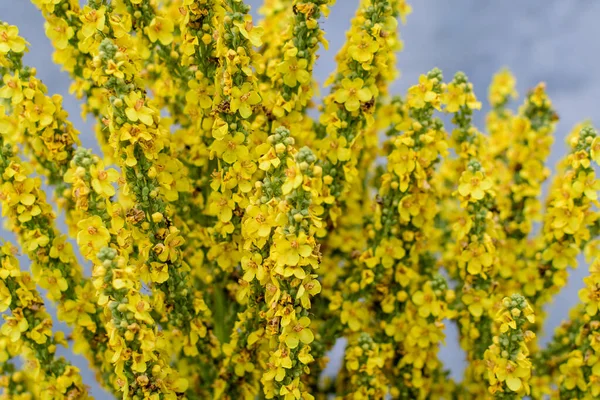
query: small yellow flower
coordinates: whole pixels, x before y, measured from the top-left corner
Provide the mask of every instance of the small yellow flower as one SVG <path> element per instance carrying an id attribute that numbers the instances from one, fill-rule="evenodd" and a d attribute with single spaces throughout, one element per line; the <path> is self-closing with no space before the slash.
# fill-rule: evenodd
<path id="1" fill-rule="evenodd" d="M 458 189 L 461 196 L 465 197 L 469 196 L 475 200 L 482 200 L 487 192 L 489 192 L 493 185 L 491 178 L 485 176 L 482 171 L 473 172 L 470 170 L 466 170 L 461 177 Z"/>
<path id="2" fill-rule="evenodd" d="M 214 192 L 211 200 L 209 206 L 209 212 L 213 215 L 218 216 L 221 222 L 226 222 L 230 221 L 233 215 L 233 211 L 235 207 L 235 202 L 231 199 L 231 195 Z"/>
<path id="3" fill-rule="evenodd" d="M 428 103 L 436 104 L 439 97 L 437 93 L 433 91 L 434 81 L 429 79 L 424 75 L 419 76 L 419 84 L 411 87 L 408 91 L 407 100 L 410 107 L 419 109 L 424 107 Z"/>
<path id="4" fill-rule="evenodd" d="M 22 333 L 26 332 L 29 327 L 28 321 L 25 318 L 21 309 L 16 309 L 12 311 L 12 316 L 4 316 L 5 322 L 0 329 L 1 333 L 9 338 L 13 342 L 17 342 L 20 338 Z"/>
<path id="5" fill-rule="evenodd" d="M 297 266 L 303 256 L 305 258 L 310 256 L 313 249 L 308 243 L 308 237 L 302 232 L 299 236 L 292 235 L 285 237 L 279 237 L 276 239 L 274 244 L 278 255 L 277 260 L 280 265 Z M 299 277 L 298 278 L 303 279 L 305 276 Z"/>
<path id="6" fill-rule="evenodd" d="M 11 99 L 11 104 L 17 104 L 21 102 L 24 97 L 23 90 L 23 86 L 21 81 L 19 77 L 19 71 L 15 71 L 14 76 L 6 73 L 3 77 L 3 83 L 5 84 L 0 87 L 0 98 Z"/>
<path id="7" fill-rule="evenodd" d="M 360 77 L 353 80 L 344 77 L 341 83 L 341 88 L 336 89 L 334 96 L 335 101 L 344 105 L 347 111 L 353 112 L 359 109 L 362 102 L 367 102 L 371 100 L 373 96 L 369 88 L 363 88 L 364 82 Z"/>
<path id="8" fill-rule="evenodd" d="M 74 35 L 74 31 L 73 27 L 69 26 L 64 19 L 56 18 L 52 18 L 46 25 L 46 34 L 54 44 L 57 49 L 64 49 L 68 47 L 69 41 Z"/>
<path id="9" fill-rule="evenodd" d="M 245 15 L 243 22 L 238 21 L 234 21 L 234 25 L 238 28 L 243 37 L 249 40 L 252 45 L 258 47 L 262 45 L 262 41 L 261 39 L 264 32 L 264 28 L 260 26 L 254 26 L 251 15 Z"/>
<path id="10" fill-rule="evenodd" d="M 466 249 L 462 253 L 459 257 L 460 261 L 467 264 L 467 271 L 472 275 L 479 275 L 492 265 L 494 258 L 492 254 L 488 251 L 484 245 L 476 243 L 470 243 Z"/>
<path id="11" fill-rule="evenodd" d="M 33 102 L 26 102 L 26 108 L 25 113 L 28 119 L 32 122 L 39 122 L 40 126 L 46 126 L 50 125 L 54 121 L 53 116 L 56 110 L 56 107 L 52 100 L 40 92 L 36 92 Z"/>
<path id="12" fill-rule="evenodd" d="M 161 44 L 166 45 L 170 44 L 173 40 L 174 24 L 171 19 L 159 16 L 157 16 L 151 21 L 150 25 L 145 28 L 145 32 L 152 43 L 153 42 L 160 41 Z"/>
<path id="13" fill-rule="evenodd" d="M 295 349 L 299 344 L 301 342 L 305 344 L 310 344 L 314 339 L 314 335 L 312 331 L 309 326 L 311 321 L 308 317 L 302 317 L 296 321 L 286 326 L 283 331 L 283 335 L 285 338 L 285 342 L 287 346 L 291 349 Z"/>
<path id="14" fill-rule="evenodd" d="M 363 32 L 360 34 L 353 38 L 349 47 L 348 52 L 352 58 L 360 63 L 367 63 L 371 61 L 375 52 L 379 49 L 379 45 L 367 32 Z"/>
<path id="15" fill-rule="evenodd" d="M 306 59 L 302 59 L 298 60 L 295 56 L 291 58 L 286 60 L 281 63 L 278 68 L 279 72 L 283 74 L 283 80 L 284 84 L 291 87 L 296 87 L 297 83 L 304 84 L 310 80 L 310 74 L 307 70 L 308 61 Z"/>
<path id="16" fill-rule="evenodd" d="M 104 164 L 100 159 L 97 164 L 91 166 L 90 171 L 92 187 L 96 193 L 105 197 L 110 197 L 115 195 L 115 189 L 113 185 L 119 178 L 119 174 L 116 170 L 111 168 L 107 169 L 104 168 Z"/>
<path id="17" fill-rule="evenodd" d="M 245 135 L 238 131 L 233 137 L 229 135 L 224 136 L 221 140 L 215 140 L 211 146 L 211 148 L 217 155 L 219 157 L 229 164 L 232 164 L 239 160 L 242 161 L 247 159 L 249 155 L 248 149 L 245 145 Z"/>
<path id="18" fill-rule="evenodd" d="M 9 289 L 8 288 L 3 281 L 0 281 L 0 312 L 4 312 L 8 309 L 12 302 L 12 296 Z"/>
<path id="19" fill-rule="evenodd" d="M 137 92 L 133 92 L 125 97 L 125 102 L 127 106 L 125 110 L 126 116 L 130 121 L 135 122 L 140 121 L 146 125 L 153 125 L 153 116 L 154 111 L 150 108 L 145 105 L 145 99 Z"/>
<path id="20" fill-rule="evenodd" d="M 0 25 L 0 53 L 6 54 L 10 51 L 17 53 L 21 53 L 25 50 L 26 46 L 26 42 L 23 38 L 19 36 L 19 31 L 16 26 Z"/>
<path id="21" fill-rule="evenodd" d="M 81 32 L 85 38 L 91 37 L 99 31 L 103 31 L 105 26 L 105 15 L 106 7 L 102 6 L 97 9 L 92 8 L 87 5 L 83 8 L 80 18 L 82 22 Z"/>
<path id="22" fill-rule="evenodd" d="M 110 240 L 110 233 L 99 216 L 93 216 L 82 220 L 77 223 L 78 228 L 80 229 L 77 235 L 77 242 L 84 256 L 89 259 L 94 257 L 102 248 L 107 246 Z"/>
<path id="23" fill-rule="evenodd" d="M 461 85 L 451 83 L 447 85 L 446 90 L 443 94 L 441 100 L 446 106 L 446 111 L 451 113 L 455 113 L 459 111 L 460 107 L 464 105 L 466 101 L 466 96 L 463 89 Z"/>
<path id="24" fill-rule="evenodd" d="M 255 90 L 253 86 L 250 82 L 246 82 L 240 87 L 233 87 L 231 94 L 230 108 L 232 112 L 240 111 L 239 112 L 242 118 L 247 119 L 252 115 L 252 106 L 260 103 L 261 99 L 260 95 Z"/>

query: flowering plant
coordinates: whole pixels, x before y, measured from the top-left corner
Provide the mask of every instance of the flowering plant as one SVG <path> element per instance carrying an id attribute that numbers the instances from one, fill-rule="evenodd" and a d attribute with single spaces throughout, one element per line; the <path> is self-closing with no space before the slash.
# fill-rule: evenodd
<path id="1" fill-rule="evenodd" d="M 600 279 L 598 193 L 595 165 L 600 161 L 600 138 L 588 123 L 578 124 L 568 136 L 570 151 L 559 166 L 544 204 L 541 187 L 550 176 L 546 163 L 558 118 L 542 83 L 529 91 L 515 112 L 508 105 L 517 97 L 514 77 L 505 69 L 495 76 L 490 87 L 485 136 L 472 123 L 473 114 L 482 107 L 464 73 L 446 81 L 438 68 L 425 74 L 403 95 L 390 95 L 389 84 L 397 77 L 396 54 L 402 47 L 397 27 L 412 10 L 405 0 L 361 0 L 320 105 L 312 74 L 320 47 L 328 48 L 320 23 L 335 0 L 266 0 L 260 23 L 255 24 L 244 0 L 89 0 L 84 7 L 75 0 L 32 0 L 44 14 L 46 32 L 55 47 L 54 60 L 73 77 L 72 93 L 84 101 L 83 114 L 93 117 L 101 154 L 83 148 L 58 95 L 52 95 L 22 59 L 28 45 L 15 26 L 0 24 L 0 195 L 3 220 L 19 241 L 0 246 L 0 311 L 5 312 L 0 334 L 0 385 L 5 399 L 85 399 L 91 397 L 77 367 L 60 355 L 63 346 L 85 356 L 100 385 L 118 399 L 329 399 L 429 399 L 598 398 L 600 394 Z M 579 296 L 581 301 L 545 349 L 536 342 L 546 305 L 565 284 L 579 252 L 594 260 Z M 468 364 L 462 383 L 451 380 L 438 355 L 446 324 L 456 324 Z M 343 338 L 346 344 L 342 367 L 334 380 L 321 377 L 332 346 Z M 67 232 L 62 233 L 42 184 L 52 187 L 52 201 L 66 218 Z M 56 318 L 70 326 L 68 335 L 56 329 L 47 303 L 57 307 Z M 30 271 L 19 268 L 18 251 L 30 257 Z"/>

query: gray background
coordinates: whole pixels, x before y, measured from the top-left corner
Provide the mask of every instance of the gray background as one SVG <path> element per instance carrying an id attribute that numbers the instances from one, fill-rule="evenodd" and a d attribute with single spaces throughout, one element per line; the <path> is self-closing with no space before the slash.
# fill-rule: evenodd
<path id="1" fill-rule="evenodd" d="M 551 158 L 552 167 L 565 151 L 564 138 L 574 123 L 590 118 L 598 127 L 598 107 L 600 96 L 600 78 L 597 63 L 600 58 L 600 46 L 597 39 L 600 35 L 600 2 L 592 0 L 427 0 L 411 1 L 414 10 L 406 25 L 400 28 L 406 47 L 399 57 L 398 65 L 403 75 L 392 87 L 392 93 L 404 93 L 405 89 L 416 82 L 418 75 L 438 66 L 449 80 L 456 71 L 463 70 L 474 84 L 477 95 L 483 102 L 486 111 L 487 87 L 493 73 L 506 65 L 517 75 L 519 93 L 523 94 L 539 81 L 546 81 L 550 95 L 561 117 Z M 65 97 L 64 105 L 81 134 L 83 145 L 97 149 L 90 121 L 82 122 L 78 101 L 68 94 L 69 76 L 51 61 L 52 48 L 44 33 L 43 20 L 38 10 L 27 0 L 0 0 L 0 20 L 19 26 L 21 33 L 31 45 L 31 51 L 26 57 L 27 63 L 38 68 L 38 75 L 48 87 L 50 93 L 60 93 Z M 359 0 L 338 0 L 324 26 L 330 45 L 330 52 L 322 52 L 316 68 L 317 79 L 322 83 L 334 67 L 334 55 L 345 39 L 345 32 Z M 545 342 L 553 330 L 568 314 L 568 310 L 577 302 L 577 291 L 582 285 L 582 279 L 587 273 L 585 263 L 580 262 L 580 267 L 571 276 L 568 287 L 563 290 L 548 309 Z M 455 329 L 449 326 L 446 346 L 441 349 L 442 357 L 454 377 L 460 379 L 464 367 L 463 354 L 458 348 Z M 65 351 L 69 358 L 82 369 L 85 381 L 97 398 L 109 398 L 108 394 L 98 387 L 84 360 Z M 328 372 L 333 375 L 339 366 L 343 345 L 336 346 Z M 14 240 L 12 234 L 0 229 L 0 238 Z M 483 130 L 483 111 L 476 118 L 477 125 Z M 254 12 L 262 2 L 255 0 L 249 0 Z"/>

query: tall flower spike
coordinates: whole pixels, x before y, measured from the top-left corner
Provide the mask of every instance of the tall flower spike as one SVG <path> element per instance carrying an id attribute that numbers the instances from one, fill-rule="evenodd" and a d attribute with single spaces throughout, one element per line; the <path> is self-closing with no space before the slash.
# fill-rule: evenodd
<path id="1" fill-rule="evenodd" d="M 395 76 L 395 51 L 401 47 L 397 32 L 398 18 L 408 11 L 403 0 L 362 0 L 347 35 L 348 41 L 337 55 L 338 67 L 336 72 L 332 74 L 327 83 L 332 84 L 331 92 L 324 100 L 323 110 L 315 130 L 324 180 L 323 190 L 316 202 L 324 207 L 323 218 L 329 223 L 325 225 L 332 229 L 337 218 L 343 210 L 343 199 L 351 184 L 358 174 L 357 165 L 364 134 L 373 123 L 373 115 L 377 99 L 387 94 L 389 84 Z M 333 160 L 327 156 L 333 153 L 338 154 Z M 325 232 L 320 232 L 320 236 L 325 236 Z"/>
<path id="2" fill-rule="evenodd" d="M 459 72 L 447 86 L 442 100 L 446 106 L 446 111 L 454 113 L 452 121 L 456 124 L 452 139 L 454 149 L 458 155 L 457 159 L 447 160 L 443 168 L 450 168 L 450 173 L 457 174 L 449 181 L 456 188 L 451 197 L 459 202 L 458 208 L 444 206 L 441 216 L 451 229 L 441 264 L 445 266 L 451 277 L 458 281 L 458 286 L 461 290 L 456 302 L 451 305 L 457 312 L 457 321 L 460 333 L 460 342 L 467 355 L 469 362 L 461 389 L 461 395 L 470 398 L 477 398 L 486 394 L 482 385 L 482 375 L 485 368 L 482 361 L 484 352 L 491 343 L 492 333 L 493 305 L 498 301 L 495 282 L 498 271 L 497 243 L 502 233 L 497 225 L 495 211 L 496 191 L 492 177 L 494 170 L 486 148 L 487 140 L 472 124 L 473 111 L 480 108 L 471 84 L 463 73 Z M 457 179 L 459 185 L 454 185 Z"/>
<path id="3" fill-rule="evenodd" d="M 45 31 L 55 50 L 53 57 L 54 62 L 67 71 L 73 80 L 70 90 L 77 98 L 85 100 L 82 110 L 84 118 L 90 113 L 97 120 L 94 129 L 99 143 L 107 162 L 111 162 L 112 150 L 108 143 L 102 110 L 108 106 L 108 98 L 104 89 L 96 85 L 91 77 L 92 59 L 100 44 L 104 34 L 112 29 L 121 32 L 130 30 L 131 21 L 123 20 L 119 18 L 110 18 L 107 12 L 111 6 L 106 6 L 104 1 L 92 0 L 82 8 L 77 0 L 61 0 L 55 1 L 31 0 L 40 9 L 45 20 Z"/>
<path id="4" fill-rule="evenodd" d="M 531 266 L 537 273 L 532 300 L 536 309 L 540 308 L 567 283 L 567 267 L 576 267 L 576 257 L 583 245 L 591 239 L 592 228 L 600 216 L 592 210 L 592 205 L 597 201 L 600 182 L 597 180 L 593 164 L 599 161 L 595 157 L 595 147 L 600 141 L 595 130 L 588 125 L 572 132 L 568 140 L 572 151 L 561 164 L 558 174 L 550 189 L 542 230 L 536 244 L 537 253 Z"/>
<path id="5" fill-rule="evenodd" d="M 579 317 L 571 320 L 573 327 L 579 327 L 574 335 L 575 341 L 568 340 L 568 349 L 561 349 L 562 360 L 558 365 L 558 374 L 554 376 L 558 379 L 558 393 L 561 398 L 591 398 L 600 396 L 600 348 L 598 342 L 598 338 L 600 334 L 600 316 L 598 312 L 600 305 L 600 257 L 596 257 L 590 266 L 590 275 L 584 278 L 585 287 L 579 290 L 580 302 L 570 315 Z"/>
<path id="6" fill-rule="evenodd" d="M 36 379 L 36 384 L 32 391 L 38 396 L 42 395 L 51 398 L 90 399 L 87 388 L 83 383 L 79 369 L 73 366 L 65 359 L 56 355 L 58 345 L 66 346 L 67 342 L 63 332 L 53 332 L 53 323 L 50 315 L 46 310 L 44 301 L 36 289 L 35 283 L 29 274 L 21 271 L 15 255 L 16 249 L 7 241 L 0 246 L 0 262 L 2 266 L 0 270 L 0 312 L 10 308 L 11 315 L 4 315 L 5 322 L 0 329 L 0 333 L 11 341 L 15 345 L 19 347 L 21 354 L 25 359 L 26 368 L 32 371 Z M 20 378 L 13 375 L 13 379 Z"/>
<path id="7" fill-rule="evenodd" d="M 529 383 L 532 371 L 532 365 L 529 356 L 529 349 L 527 345 L 536 335 L 526 329 L 527 324 L 535 322 L 533 310 L 523 296 L 516 294 L 502 299 L 502 306 L 495 317 L 495 325 L 497 332 L 493 339 L 493 343 L 485 353 L 484 356 L 489 384 L 488 392 L 496 399 L 511 399 L 531 394 Z"/>
<path id="8" fill-rule="evenodd" d="M 79 133 L 68 119 L 68 115 L 62 106 L 62 97 L 58 95 L 48 96 L 46 87 L 36 76 L 36 69 L 23 65 L 22 58 L 27 46 L 20 52 L 11 50 L 7 53 L 0 53 L 0 57 L 5 58 L 6 62 L 0 63 L 0 75 L 4 75 L 4 83 L 0 85 L 0 97 L 8 101 L 7 116 L 2 115 L 6 141 L 14 146 L 23 145 L 26 154 L 30 156 L 37 172 L 45 176 L 49 184 L 56 187 L 55 198 L 60 208 L 66 211 L 68 228 L 73 232 L 76 219 L 72 214 L 73 210 L 73 204 L 69 202 L 69 195 L 70 187 L 62 180 L 79 142 Z M 23 39 L 17 36 L 14 40 Z M 5 109 L 0 105 L 1 112 Z"/>
<path id="9" fill-rule="evenodd" d="M 47 201 L 42 187 L 40 178 L 32 177 L 33 167 L 18 158 L 15 148 L 4 141 L 5 132 L 0 137 L 0 174 L 2 214 L 6 217 L 10 227 L 16 234 L 21 246 L 33 263 L 31 269 L 35 283 L 48 291 L 47 297 L 58 304 L 58 318 L 73 327 L 74 348 L 76 352 L 83 353 L 99 375 L 104 386 L 110 388 L 111 369 L 105 357 L 107 339 L 100 310 L 95 306 L 96 302 L 90 290 L 91 282 L 83 277 L 83 272 L 77 261 L 70 245 L 56 227 L 56 216 Z"/>

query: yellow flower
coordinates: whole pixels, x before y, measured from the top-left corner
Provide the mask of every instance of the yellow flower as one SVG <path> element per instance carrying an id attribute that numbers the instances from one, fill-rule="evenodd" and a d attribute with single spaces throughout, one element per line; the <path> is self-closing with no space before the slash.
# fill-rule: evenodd
<path id="1" fill-rule="evenodd" d="M 107 62 L 107 66 L 104 71 L 107 75 L 111 75 L 118 79 L 124 79 L 125 75 L 121 68 L 124 64 L 124 61 L 116 62 L 113 60 L 108 60 Z"/>
<path id="2" fill-rule="evenodd" d="M 232 88 L 230 106 L 231 111 L 234 112 L 238 111 L 243 119 L 249 118 L 252 114 L 252 106 L 260 103 L 261 99 L 260 95 L 255 90 L 253 86 L 250 82 L 246 82 L 240 87 L 242 88 L 236 86 Z"/>
<path id="3" fill-rule="evenodd" d="M 477 275 L 483 273 L 485 268 L 486 269 L 492 265 L 494 258 L 492 254 L 488 251 L 484 245 L 476 243 L 470 243 L 466 249 L 465 248 L 459 258 L 460 261 L 467 264 L 467 270 L 470 275 Z"/>
<path id="4" fill-rule="evenodd" d="M 515 89 L 516 85 L 516 81 L 514 77 L 509 70 L 505 69 L 494 75 L 492 82 L 489 89 L 489 101 L 492 106 L 496 106 L 504 102 L 508 97 L 517 98 L 517 93 Z"/>
<path id="5" fill-rule="evenodd" d="M 584 278 L 584 282 L 586 283 L 586 287 L 579 290 L 578 294 L 581 301 L 585 306 L 586 313 L 591 316 L 595 316 L 597 314 L 600 303 L 600 276 L 596 275 L 592 275 Z"/>
<path id="6" fill-rule="evenodd" d="M 576 258 L 579 251 L 578 247 L 574 244 L 563 244 L 559 242 L 555 242 L 542 252 L 542 258 L 543 260 L 551 262 L 553 267 L 560 270 L 563 270 L 570 266 L 576 265 Z"/>
<path id="7" fill-rule="evenodd" d="M 340 319 L 342 323 L 347 325 L 354 332 L 358 332 L 361 328 L 365 322 L 368 317 L 368 312 L 366 308 L 360 304 L 353 303 L 349 301 L 345 301 L 342 306 L 342 310 L 340 314 Z"/>
<path id="8" fill-rule="evenodd" d="M 344 162 L 350 160 L 352 153 L 351 147 L 348 144 L 347 139 L 343 136 L 332 135 L 325 138 L 322 143 L 323 148 L 326 154 L 328 159 L 334 164 L 338 164 L 338 161 Z"/>
<path id="9" fill-rule="evenodd" d="M 316 275 L 311 275 L 305 277 L 299 287 L 296 297 L 297 300 L 300 299 L 303 309 L 311 309 L 311 302 L 310 297 L 316 295 L 321 292 L 321 285 L 319 281 L 315 279 Z"/>
<path id="10" fill-rule="evenodd" d="M 68 25 L 66 21 L 60 18 L 52 18 L 46 25 L 46 34 L 51 41 L 53 42 L 57 49 L 63 49 L 67 48 L 69 40 L 74 36 L 74 29 Z"/>
<path id="11" fill-rule="evenodd" d="M 447 85 L 446 90 L 442 96 L 442 101 L 446 106 L 446 111 L 451 113 L 455 113 L 459 111 L 460 107 L 464 105 L 466 101 L 466 97 L 463 89 L 461 85 L 451 83 Z"/>
<path id="12" fill-rule="evenodd" d="M 308 61 L 306 59 L 302 59 L 298 60 L 295 56 L 289 59 L 284 61 L 280 64 L 278 68 L 279 72 L 283 74 L 283 78 L 284 84 L 291 87 L 296 87 L 297 83 L 304 84 L 310 80 L 310 74 L 307 70 Z"/>
<path id="13" fill-rule="evenodd" d="M 482 171 L 478 171 L 474 172 L 470 170 L 465 170 L 461 176 L 458 191 L 462 197 L 469 197 L 475 200 L 479 200 L 483 199 L 486 193 L 492 188 L 493 184 L 492 180 L 484 175 Z"/>
<path id="14" fill-rule="evenodd" d="M 591 146 L 591 157 L 597 165 L 600 165 L 600 136 L 598 136 L 593 139 Z"/>
<path id="15" fill-rule="evenodd" d="M 279 265 L 297 266 L 303 256 L 305 258 L 310 256 L 313 250 L 311 246 L 308 242 L 308 238 L 305 233 L 302 233 L 298 236 L 292 235 L 286 236 L 280 236 L 274 240 L 274 245 L 278 256 L 277 261 Z M 305 276 L 299 277 L 298 278 L 303 279 Z"/>
<path id="16" fill-rule="evenodd" d="M 438 98 L 438 94 L 433 91 L 434 81 L 429 79 L 424 75 L 419 76 L 419 84 L 411 87 L 408 91 L 407 97 L 407 101 L 410 107 L 419 109 L 424 107 L 426 103 L 431 103 L 435 105 L 435 103 Z"/>
<path id="17" fill-rule="evenodd" d="M 36 197 L 34 193 L 32 193 L 37 186 L 35 180 L 30 178 L 28 178 L 21 182 L 15 182 L 11 184 L 11 182 L 6 182 L 3 186 L 3 191 L 10 205 L 22 204 L 26 206 L 31 206 L 36 202 Z"/>
<path id="18" fill-rule="evenodd" d="M 128 301 L 126 305 L 126 309 L 134 313 L 134 318 L 139 321 L 145 322 L 151 324 L 154 322 L 150 314 L 151 307 L 147 300 L 138 293 L 132 293 L 128 295 Z"/>
<path id="19" fill-rule="evenodd" d="M 366 102 L 372 99 L 373 96 L 369 88 L 363 88 L 364 82 L 362 79 L 358 78 L 351 80 L 347 78 L 344 78 L 341 83 L 341 88 L 336 89 L 334 96 L 335 101 L 344 105 L 347 111 L 353 112 L 359 109 L 362 102 Z"/>
<path id="20" fill-rule="evenodd" d="M 595 179 L 595 172 L 591 172 L 587 173 L 582 170 L 578 175 L 576 181 L 572 185 L 573 191 L 579 196 L 583 193 L 589 200 L 598 200 L 598 190 L 600 190 L 600 181 Z"/>
<path id="21" fill-rule="evenodd" d="M 47 289 L 50 293 L 50 299 L 57 300 L 61 298 L 63 292 L 68 289 L 68 282 L 62 274 L 60 270 L 56 269 L 51 271 L 49 270 L 43 270 L 40 278 L 38 283 L 41 288 Z"/>
<path id="22" fill-rule="evenodd" d="M 12 296 L 9 289 L 8 288 L 5 284 L 4 281 L 0 281 L 0 312 L 4 312 L 8 309 L 12 302 Z"/>
<path id="23" fill-rule="evenodd" d="M 17 53 L 21 53 L 25 50 L 26 46 L 26 42 L 23 38 L 19 37 L 19 31 L 16 26 L 4 25 L 0 25 L 0 53 L 6 54 L 10 51 Z"/>
<path id="24" fill-rule="evenodd" d="M 71 245 L 67 241 L 66 235 L 59 235 L 54 238 L 52 244 L 49 255 L 53 258 L 58 259 L 62 262 L 66 264 L 72 262 L 73 252 L 72 254 Z"/>
<path id="25" fill-rule="evenodd" d="M 259 205 L 261 206 L 251 205 L 246 209 L 246 217 L 244 224 L 247 230 L 247 234 L 251 237 L 255 235 L 262 238 L 267 238 L 270 234 L 275 221 L 273 216 L 274 210 L 264 204 Z"/>
<path id="26" fill-rule="evenodd" d="M 569 355 L 567 362 L 561 364 L 559 368 L 560 370 L 562 382 L 564 386 L 568 391 L 577 388 L 583 392 L 587 391 L 587 386 L 583 371 L 584 360 L 580 350 L 574 350 Z"/>
<path id="27" fill-rule="evenodd" d="M 255 278 L 260 281 L 264 280 L 265 274 L 265 269 L 262 263 L 262 257 L 259 253 L 254 253 L 250 256 L 246 256 L 242 257 L 241 262 L 242 268 L 245 272 L 243 276 L 243 279 L 248 282 L 252 282 Z"/>
<path id="28" fill-rule="evenodd" d="M 160 262 L 150 262 L 150 275 L 152 282 L 161 283 L 165 282 L 169 277 L 168 263 Z"/>
<path id="29" fill-rule="evenodd" d="M 213 215 L 218 216 L 221 222 L 226 222 L 230 221 L 233 215 L 233 211 L 235 207 L 235 202 L 231 198 L 231 194 L 224 194 L 216 192 L 213 192 L 211 200 L 209 206 L 209 212 Z"/>
<path id="30" fill-rule="evenodd" d="M 479 291 L 470 290 L 463 294 L 462 299 L 463 302 L 467 307 L 470 313 L 475 317 L 481 317 L 485 311 L 490 310 L 493 304 L 493 298 L 489 296 L 485 291 Z"/>
<path id="31" fill-rule="evenodd" d="M 376 257 L 381 260 L 381 264 L 382 264 L 384 268 L 391 268 L 395 264 L 395 260 L 400 260 L 404 257 L 406 253 L 402 241 L 396 238 L 391 238 L 389 239 L 384 239 L 377 248 L 375 252 Z"/>
<path id="32" fill-rule="evenodd" d="M 500 359 L 496 368 L 496 375 L 499 381 L 506 382 L 507 387 L 512 391 L 516 392 L 520 391 L 522 387 L 526 382 L 530 376 L 531 370 L 520 365 L 513 361 L 502 359 Z"/>
<path id="33" fill-rule="evenodd" d="M 220 140 L 215 140 L 211 146 L 211 150 L 215 151 L 218 157 L 222 158 L 227 164 L 232 164 L 239 160 L 242 161 L 247 159 L 249 155 L 248 149 L 245 145 L 245 135 L 238 131 L 234 136 L 226 135 Z"/>
<path id="34" fill-rule="evenodd" d="M 291 323 L 284 328 L 283 333 L 285 340 L 286 345 L 291 349 L 298 347 L 299 343 L 310 344 L 314 339 L 314 335 L 312 331 L 309 326 L 311 321 L 308 317 L 302 317 L 296 321 Z"/>
<path id="35" fill-rule="evenodd" d="M 160 245 L 164 248 L 159 252 L 158 257 L 160 261 L 165 262 L 169 260 L 174 263 L 178 258 L 179 254 L 178 246 L 179 247 L 184 244 L 184 240 L 177 230 L 174 230 L 168 234 L 164 241 L 164 245 L 160 244 L 155 245 L 158 246 Z"/>
<path id="36" fill-rule="evenodd" d="M 93 188 L 96 193 L 105 197 L 110 197 L 115 195 L 115 190 L 113 183 L 117 182 L 119 178 L 119 174 L 116 170 L 111 168 L 105 170 L 104 164 L 100 159 L 95 166 L 94 164 L 90 167 L 91 183 Z"/>
<path id="37" fill-rule="evenodd" d="M 127 106 L 125 110 L 126 116 L 130 121 L 135 122 L 140 121 L 146 125 L 153 125 L 153 119 L 152 115 L 154 111 L 145 105 L 145 99 L 137 92 L 133 92 L 125 97 L 125 102 Z"/>
<path id="38" fill-rule="evenodd" d="M 292 158 L 288 158 L 286 162 L 287 167 L 284 172 L 285 176 L 285 180 L 281 188 L 283 195 L 287 195 L 293 190 L 301 186 L 303 181 L 303 176 L 301 171 L 298 165 Z"/>
<path id="39" fill-rule="evenodd" d="M 206 80 L 199 81 L 195 79 L 193 79 L 188 82 L 188 86 L 190 90 L 186 92 L 186 101 L 190 104 L 196 105 L 200 105 L 201 108 L 206 109 L 212 107 L 212 97 L 214 94 L 214 86 Z"/>
<path id="40" fill-rule="evenodd" d="M 31 122 L 39 122 L 42 127 L 50 125 L 53 121 L 53 115 L 56 111 L 56 107 L 50 98 L 49 98 L 40 92 L 36 92 L 33 102 L 27 102 L 26 107 L 25 114 Z"/>
<path id="41" fill-rule="evenodd" d="M 24 333 L 29 328 L 29 324 L 25 318 L 21 309 L 16 309 L 12 311 L 13 317 L 4 315 L 5 322 L 0 329 L 0 332 L 7 337 L 13 342 L 17 342 L 20 338 L 22 333 Z"/>
<path id="42" fill-rule="evenodd" d="M 92 8 L 87 5 L 85 5 L 81 13 L 80 18 L 82 22 L 81 32 L 85 38 L 91 37 L 99 31 L 103 31 L 105 24 L 105 15 L 106 7 L 102 6 L 97 9 Z"/>
<path id="43" fill-rule="evenodd" d="M 299 388 L 300 382 L 299 378 L 295 378 L 291 383 L 286 385 L 282 385 L 280 389 L 279 395 L 282 396 L 283 400 L 296 400 L 306 398 L 306 400 L 311 400 L 306 393 L 302 394 Z"/>
<path id="44" fill-rule="evenodd" d="M 40 322 L 39 324 L 29 331 L 28 336 L 34 341 L 38 344 L 43 344 L 47 342 L 48 338 L 52 337 L 52 322 L 48 314 L 47 317 Z M 38 318 L 43 315 L 37 315 Z"/>
<path id="45" fill-rule="evenodd" d="M 172 20 L 168 18 L 165 18 L 160 16 L 156 16 L 151 22 L 150 25 L 145 28 L 145 32 L 152 43 L 159 41 L 164 45 L 170 44 L 173 40 L 174 24 Z"/>
<path id="46" fill-rule="evenodd" d="M 82 220 L 77 223 L 79 230 L 77 237 L 77 242 L 84 256 L 89 259 L 93 259 L 102 248 L 107 246 L 110 240 L 110 233 L 99 216 L 93 216 Z"/>
<path id="47" fill-rule="evenodd" d="M 365 32 L 361 32 L 361 34 L 357 35 L 352 38 L 351 44 L 348 49 L 348 52 L 352 58 L 360 63 L 366 63 L 371 61 L 375 52 L 379 49 L 379 45 L 369 34 Z"/>
<path id="48" fill-rule="evenodd" d="M 245 15 L 243 22 L 238 21 L 234 21 L 234 25 L 238 28 L 242 36 L 249 40 L 252 45 L 258 47 L 262 45 L 262 41 L 261 38 L 264 32 L 264 28 L 260 26 L 254 26 L 250 15 Z"/>
<path id="49" fill-rule="evenodd" d="M 19 77 L 19 71 L 15 71 L 14 77 L 7 73 L 3 77 L 3 81 L 4 85 L 0 89 L 0 98 L 11 99 L 11 104 L 17 104 L 21 102 L 24 97 L 22 83 Z"/>

